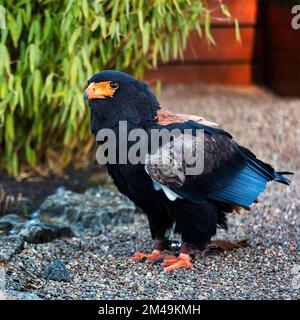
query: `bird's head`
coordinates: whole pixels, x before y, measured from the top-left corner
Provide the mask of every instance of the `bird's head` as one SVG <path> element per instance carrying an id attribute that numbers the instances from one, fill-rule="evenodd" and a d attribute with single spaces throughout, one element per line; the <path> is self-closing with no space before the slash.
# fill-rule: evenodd
<path id="1" fill-rule="evenodd" d="M 91 112 L 91 129 L 93 134 L 97 134 L 100 129 L 107 128 L 113 129 L 117 126 L 119 121 L 127 121 L 129 128 L 139 127 L 156 118 L 156 112 L 159 108 L 159 104 L 156 98 L 150 91 L 147 85 L 143 82 L 136 79 L 132 76 L 123 72 L 112 70 L 106 70 L 97 73 L 88 80 L 88 85 L 84 93 L 84 99 L 89 101 Z"/>

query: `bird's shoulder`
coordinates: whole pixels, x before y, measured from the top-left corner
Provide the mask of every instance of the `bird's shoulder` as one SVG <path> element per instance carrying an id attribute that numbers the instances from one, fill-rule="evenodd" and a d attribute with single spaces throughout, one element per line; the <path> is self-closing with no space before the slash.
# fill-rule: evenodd
<path id="1" fill-rule="evenodd" d="M 204 117 L 196 115 L 188 114 L 175 113 L 165 108 L 161 108 L 157 111 L 156 122 L 160 125 L 164 125 L 162 126 L 169 125 L 179 123 L 183 123 L 189 121 L 193 121 L 204 125 L 216 127 L 218 124 L 214 122 L 206 120 Z"/>

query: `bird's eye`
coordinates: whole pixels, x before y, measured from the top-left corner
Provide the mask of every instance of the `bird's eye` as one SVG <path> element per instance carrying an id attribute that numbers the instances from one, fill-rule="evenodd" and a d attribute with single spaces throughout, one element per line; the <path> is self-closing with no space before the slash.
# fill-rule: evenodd
<path id="1" fill-rule="evenodd" d="M 117 89 L 119 87 L 119 83 L 115 81 L 111 81 L 113 82 L 110 82 L 110 87 L 113 89 Z"/>

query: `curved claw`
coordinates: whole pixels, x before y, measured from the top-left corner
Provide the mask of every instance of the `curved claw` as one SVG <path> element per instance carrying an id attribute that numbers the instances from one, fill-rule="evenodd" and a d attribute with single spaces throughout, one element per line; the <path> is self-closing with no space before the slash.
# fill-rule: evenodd
<path id="1" fill-rule="evenodd" d="M 181 268 L 187 268 L 191 269 L 192 267 L 192 262 L 191 264 L 189 255 L 181 253 L 178 257 L 176 257 L 164 260 L 163 265 L 168 266 L 164 268 L 165 273 L 166 272 L 174 270 Z"/>

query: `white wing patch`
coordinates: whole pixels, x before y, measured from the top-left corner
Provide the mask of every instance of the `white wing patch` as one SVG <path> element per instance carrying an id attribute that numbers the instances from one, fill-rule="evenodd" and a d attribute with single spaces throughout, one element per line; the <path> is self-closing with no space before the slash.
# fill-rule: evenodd
<path id="1" fill-rule="evenodd" d="M 175 193 L 175 192 L 171 190 L 167 187 L 153 180 L 153 186 L 156 191 L 163 190 L 163 191 L 166 196 L 170 201 L 174 201 L 178 198 L 179 199 L 184 199 L 179 195 Z"/>

